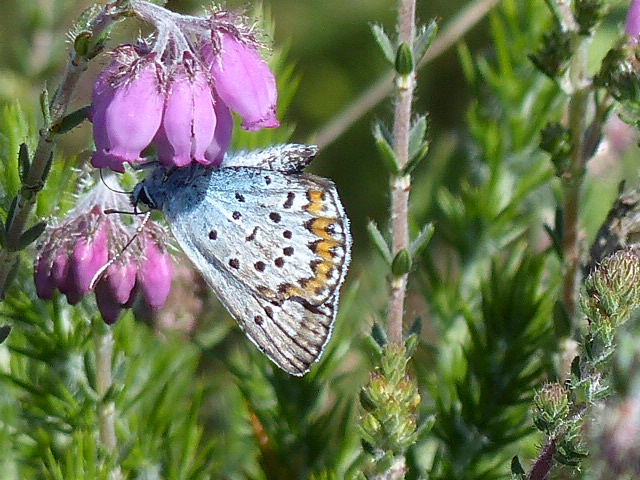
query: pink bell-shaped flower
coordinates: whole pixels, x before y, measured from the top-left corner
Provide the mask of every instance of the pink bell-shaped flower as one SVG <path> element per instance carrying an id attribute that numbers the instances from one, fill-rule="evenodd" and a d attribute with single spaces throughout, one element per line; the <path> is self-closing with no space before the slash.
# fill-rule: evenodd
<path id="1" fill-rule="evenodd" d="M 105 323 L 112 324 L 118 320 L 120 314 L 124 308 L 114 297 L 113 292 L 106 281 L 100 280 L 95 288 L 95 296 L 98 309 Z"/>
<path id="2" fill-rule="evenodd" d="M 252 44 L 243 42 L 230 33 L 225 31 L 218 32 L 220 40 L 220 51 L 215 53 L 210 45 L 203 46 L 203 55 L 209 64 L 214 79 L 216 92 L 226 105 L 242 117 L 242 127 L 248 130 L 255 131 L 261 128 L 273 128 L 279 126 L 275 110 L 277 99 L 277 93 L 275 77 L 259 54 L 256 46 Z"/>
<path id="3" fill-rule="evenodd" d="M 201 70 L 199 66 L 187 60 L 177 68 L 175 72 L 170 76 L 162 121 L 154 141 L 160 162 L 164 165 L 181 167 L 187 165 L 194 160 L 200 163 L 206 163 L 205 152 L 214 137 L 214 130 L 216 126 L 216 118 L 213 102 L 212 91 L 206 73 Z"/>
<path id="4" fill-rule="evenodd" d="M 109 168 L 120 173 L 124 172 L 124 163 L 142 161 L 140 154 L 152 141 L 160 125 L 164 103 L 164 97 L 161 86 L 161 69 L 151 55 L 146 58 L 138 58 L 128 65 L 124 65 L 117 59 L 104 71 L 100 74 L 95 82 L 89 118 L 92 122 L 96 151 L 92 157 L 92 166 L 99 168 Z M 133 52 L 133 47 L 128 47 Z M 129 50 L 122 47 L 121 50 Z"/>
<path id="5" fill-rule="evenodd" d="M 38 298 L 45 300 L 51 300 L 53 297 L 53 292 L 58 286 L 58 282 L 55 274 L 56 264 L 62 263 L 67 264 L 67 252 L 57 252 L 53 246 L 49 247 L 40 251 L 36 259 L 34 267 L 34 281 Z"/>
<path id="6" fill-rule="evenodd" d="M 112 298 L 122 306 L 128 302 L 132 295 L 136 280 L 136 273 L 137 267 L 134 258 L 126 252 L 121 255 L 121 258 L 112 263 L 107 269 L 104 280 L 112 294 Z"/>
<path id="7" fill-rule="evenodd" d="M 88 236 L 79 238 L 75 244 L 70 259 L 70 272 L 71 277 L 74 281 L 76 291 L 82 296 L 89 292 L 91 289 L 92 280 L 101 268 L 107 264 L 108 260 L 108 253 L 107 232 L 108 226 L 106 222 L 101 222 L 96 231 Z"/>

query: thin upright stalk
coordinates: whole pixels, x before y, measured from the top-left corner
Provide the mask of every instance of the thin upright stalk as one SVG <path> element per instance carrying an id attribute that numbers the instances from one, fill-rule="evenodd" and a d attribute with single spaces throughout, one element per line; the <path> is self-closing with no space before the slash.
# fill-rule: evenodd
<path id="1" fill-rule="evenodd" d="M 100 399 L 98 406 L 99 438 L 101 443 L 106 450 L 110 452 L 114 452 L 116 447 L 115 422 L 115 406 L 113 400 L 106 400 L 105 397 L 112 385 L 112 365 L 114 341 L 112 335 L 111 328 L 106 328 L 103 324 L 96 327 L 94 336 L 96 365 L 96 391 Z M 99 318 L 96 322 L 102 322 Z"/>
<path id="2" fill-rule="evenodd" d="M 587 82 L 586 59 L 586 44 L 582 43 L 577 49 L 570 67 L 570 83 L 573 90 L 569 104 L 568 117 L 571 142 L 573 146 L 568 173 L 562 180 L 563 194 L 563 233 L 562 246 L 564 262 L 563 291 L 562 296 L 565 312 L 574 323 L 577 311 L 580 267 L 581 240 L 579 218 L 579 213 L 583 184 L 586 171 L 586 163 L 590 154 L 587 150 L 585 145 L 587 125 L 586 121 L 590 98 L 590 87 Z M 577 325 L 574 325 L 574 333 L 577 333 Z"/>
<path id="3" fill-rule="evenodd" d="M 408 162 L 409 158 L 409 135 L 411 124 L 412 102 L 415 85 L 415 75 L 413 71 L 407 75 L 397 74 L 395 80 L 395 105 L 393 129 L 394 150 L 397 161 L 401 171 Z M 408 249 L 409 241 L 408 218 L 408 206 L 410 186 L 410 176 L 400 173 L 391 177 L 391 220 L 390 225 L 392 240 L 392 253 L 395 257 L 400 251 Z M 388 333 L 389 341 L 393 343 L 402 343 L 404 304 L 408 274 L 394 277 L 392 281 L 388 306 Z M 405 44 L 412 52 L 415 33 L 415 0 L 399 0 L 398 20 L 399 44 Z"/>

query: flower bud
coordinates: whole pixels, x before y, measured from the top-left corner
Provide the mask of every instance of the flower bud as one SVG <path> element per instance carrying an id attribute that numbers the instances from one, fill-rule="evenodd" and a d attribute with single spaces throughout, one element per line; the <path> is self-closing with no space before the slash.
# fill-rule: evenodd
<path id="1" fill-rule="evenodd" d="M 407 44 L 403 42 L 399 46 L 396 53 L 395 66 L 396 72 L 402 76 L 407 76 L 411 74 L 414 70 L 414 64 L 413 55 L 410 48 Z"/>
<path id="2" fill-rule="evenodd" d="M 569 399 L 565 390 L 559 383 L 552 383 L 544 385 L 536 394 L 534 398 L 534 404 L 535 406 L 533 415 L 534 423 L 538 429 L 552 436 L 558 429 L 569 414 Z"/>
<path id="3" fill-rule="evenodd" d="M 124 307 L 114 297 L 113 292 L 106 280 L 102 279 L 95 287 L 95 292 L 97 307 L 105 323 L 112 324 L 118 320 L 120 314 Z"/>
<path id="4" fill-rule="evenodd" d="M 627 249 L 617 251 L 607 257 L 590 273 L 585 282 L 586 297 L 581 298 L 582 307 L 591 321 L 598 321 L 605 318 L 610 319 L 615 326 L 625 322 L 633 311 L 640 307 L 640 259 L 635 251 Z"/>
<path id="5" fill-rule="evenodd" d="M 392 262 L 391 269 L 392 272 L 395 277 L 399 277 L 406 274 L 410 271 L 412 263 L 411 255 L 409 253 L 406 249 L 402 249 L 397 253 Z"/>
<path id="6" fill-rule="evenodd" d="M 148 235 L 145 239 L 144 254 L 144 259 L 139 266 L 137 277 L 139 287 L 146 302 L 154 309 L 160 308 L 166 302 L 170 289 L 173 272 L 173 268 L 170 256 L 168 252 L 156 239 Z"/>

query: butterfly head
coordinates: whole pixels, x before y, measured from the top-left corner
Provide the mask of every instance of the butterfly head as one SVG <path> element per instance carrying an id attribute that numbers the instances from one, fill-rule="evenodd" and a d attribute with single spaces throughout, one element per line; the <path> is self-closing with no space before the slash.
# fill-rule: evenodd
<path id="1" fill-rule="evenodd" d="M 131 203 L 136 211 L 139 204 L 144 205 L 150 209 L 159 209 L 158 205 L 150 194 L 148 189 L 144 182 L 142 182 L 135 186 L 131 196 Z"/>

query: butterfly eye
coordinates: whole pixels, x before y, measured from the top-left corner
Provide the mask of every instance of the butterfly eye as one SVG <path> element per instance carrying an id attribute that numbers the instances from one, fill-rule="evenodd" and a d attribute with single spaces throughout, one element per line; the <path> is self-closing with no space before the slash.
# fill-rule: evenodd
<path id="1" fill-rule="evenodd" d="M 140 184 L 135 187 L 132 196 L 132 203 L 135 209 L 140 203 L 144 205 L 151 209 L 157 209 L 158 207 L 156 203 L 153 199 L 149 194 L 147 187 L 144 185 Z"/>

